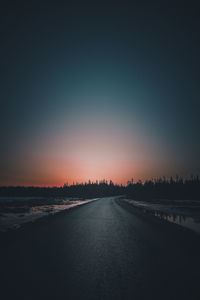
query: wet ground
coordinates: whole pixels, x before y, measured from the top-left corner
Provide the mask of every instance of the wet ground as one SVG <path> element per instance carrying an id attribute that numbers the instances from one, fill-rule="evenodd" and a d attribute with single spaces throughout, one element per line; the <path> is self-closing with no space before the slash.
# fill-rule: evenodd
<path id="1" fill-rule="evenodd" d="M 82 205 L 98 199 L 86 199 L 82 200 L 77 198 L 52 198 L 30 197 L 0 197 L 0 232 L 5 232 L 11 229 L 18 229 L 23 225 L 30 222 L 34 222 L 40 218 L 51 215 L 53 215 L 59 212 L 70 209 L 74 207 Z"/>
<path id="2" fill-rule="evenodd" d="M 141 209 L 144 214 L 149 213 L 154 216 L 159 218 L 179 225 L 192 230 L 200 234 L 200 201 L 196 200 L 190 201 L 192 200 L 165 200 L 149 201 L 143 202 L 145 201 L 138 201 L 130 199 L 124 199 L 123 200 L 136 208 Z"/>

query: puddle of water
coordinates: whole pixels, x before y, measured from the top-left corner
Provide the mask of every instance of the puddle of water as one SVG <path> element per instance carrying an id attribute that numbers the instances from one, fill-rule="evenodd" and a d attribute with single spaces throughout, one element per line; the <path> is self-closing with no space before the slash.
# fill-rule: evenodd
<path id="1" fill-rule="evenodd" d="M 200 202 L 198 201 L 174 201 L 174 205 L 171 203 L 167 205 L 166 204 L 162 204 L 161 200 L 160 203 L 150 203 L 142 201 L 137 201 L 130 199 L 125 199 L 123 200 L 138 208 L 142 209 L 144 213 L 150 213 L 157 217 L 161 219 L 163 219 L 169 222 L 174 223 L 187 228 L 191 229 L 196 232 L 200 234 Z"/>
<path id="2" fill-rule="evenodd" d="M 158 217 L 165 220 L 182 226 L 193 230 L 194 231 L 198 233 L 200 233 L 200 220 L 195 218 L 195 217 L 183 215 L 172 214 L 168 214 L 156 211 L 155 211 L 154 215 L 157 217 Z"/>

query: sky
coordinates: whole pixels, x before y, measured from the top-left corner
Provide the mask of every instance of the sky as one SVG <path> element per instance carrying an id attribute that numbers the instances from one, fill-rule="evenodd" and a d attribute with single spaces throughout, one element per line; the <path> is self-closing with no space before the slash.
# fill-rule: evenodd
<path id="1" fill-rule="evenodd" d="M 1 19 L 1 46 L 0 133 L 1 144 L 0 163 L 0 185 L 30 185 L 51 186 L 91 180 L 111 179 L 115 182 L 125 184 L 129 179 L 144 180 L 162 176 L 174 176 L 178 174 L 184 177 L 200 174 L 200 135 L 199 130 L 200 98 L 200 73 L 200 12 L 197 1 L 191 1 L 186 5 L 184 1 L 133 1 L 129 3 L 125 1 L 33 1 L 6 1 L 1 3 L 0 15 Z"/>

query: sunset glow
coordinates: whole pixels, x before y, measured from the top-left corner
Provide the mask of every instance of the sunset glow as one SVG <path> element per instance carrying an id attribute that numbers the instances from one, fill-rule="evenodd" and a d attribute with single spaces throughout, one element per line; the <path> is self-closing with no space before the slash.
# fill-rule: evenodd
<path id="1" fill-rule="evenodd" d="M 100 180 L 111 180 L 119 184 L 125 184 L 132 178 L 136 181 L 140 179 L 143 180 L 163 175 L 163 167 L 169 176 L 173 173 L 173 167 L 168 164 L 170 157 L 169 148 L 167 158 L 166 151 L 160 143 L 153 141 L 153 137 L 147 137 L 141 129 L 134 132 L 134 128 L 127 124 L 126 120 L 117 123 L 114 117 L 110 125 L 111 116 L 108 118 L 102 116 L 103 120 L 102 124 L 97 118 L 92 127 L 88 122 L 88 118 L 76 120 L 75 127 L 73 121 L 69 125 L 69 121 L 66 129 L 63 119 L 62 128 L 57 128 L 53 123 L 49 128 L 27 140 L 23 141 L 22 145 L 13 153 L 14 159 L 11 164 L 7 169 L 1 184 L 10 185 L 22 185 L 59 186 L 65 183 L 69 184 Z"/>
<path id="2" fill-rule="evenodd" d="M 47 11 L 45 6 L 43 13 L 37 18 L 32 16 L 23 21 L 28 22 L 26 26 L 11 17 L 7 19 L 4 47 L 5 68 L 2 72 L 1 132 L 0 185 L 62 185 L 68 183 L 111 179 L 117 183 L 125 183 L 132 178 L 136 181 L 149 179 L 162 176 L 173 176 L 177 174 L 186 177 L 200 172 L 199 161 L 200 144 L 199 140 L 199 90 L 196 64 L 195 55 L 187 55 L 195 34 L 196 26 L 192 31 L 194 34 L 184 38 L 179 45 L 175 31 L 169 28 L 169 35 L 172 39 L 171 45 L 162 33 L 167 29 L 164 23 L 165 17 L 160 19 L 160 27 L 145 15 L 146 21 L 152 28 L 147 27 L 146 32 L 140 17 L 129 14 L 129 10 L 122 12 L 114 4 L 113 9 L 94 10 L 97 18 L 92 15 L 89 9 L 72 7 L 66 3 L 67 7 L 66 11 L 59 8 L 54 24 L 48 14 L 54 14 L 54 5 Z M 30 33 L 28 38 L 23 28 L 30 28 Z M 16 47 L 13 54 L 9 39 Z M 180 37 L 185 35 L 181 28 Z M 68 16 L 62 17 L 63 10 Z M 87 16 L 83 21 L 84 10 Z M 20 6 L 11 11 L 19 10 Z M 16 31 L 10 35 L 16 26 Z M 104 18 L 99 17 L 103 12 Z"/>

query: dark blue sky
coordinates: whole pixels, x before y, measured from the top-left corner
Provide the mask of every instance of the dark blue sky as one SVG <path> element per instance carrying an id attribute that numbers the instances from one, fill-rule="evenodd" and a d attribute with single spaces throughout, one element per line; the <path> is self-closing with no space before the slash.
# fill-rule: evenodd
<path id="1" fill-rule="evenodd" d="M 0 184 L 61 184 L 65 181 L 112 178 L 118 182 L 125 182 L 128 178 L 143 179 L 164 175 L 168 176 L 178 174 L 185 176 L 200 173 L 199 155 L 200 151 L 199 116 L 200 110 L 199 98 L 200 36 L 200 12 L 197 0 L 188 3 L 173 1 L 134 1 L 130 4 L 123 2 L 95 1 L 91 2 L 47 1 L 6 1 L 1 7 L 1 101 L 0 119 L 1 131 Z"/>

